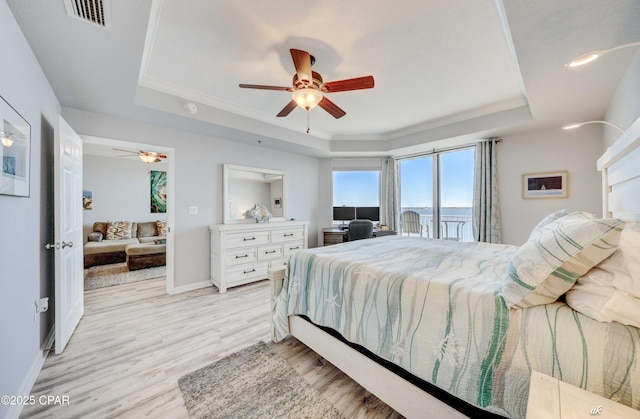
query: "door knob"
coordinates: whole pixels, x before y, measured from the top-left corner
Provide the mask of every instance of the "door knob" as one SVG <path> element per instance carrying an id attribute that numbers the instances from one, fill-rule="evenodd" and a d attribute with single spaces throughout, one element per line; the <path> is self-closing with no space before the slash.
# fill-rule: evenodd
<path id="1" fill-rule="evenodd" d="M 67 247 L 73 247 L 73 242 L 66 242 L 62 241 L 62 246 L 61 246 L 63 249 Z"/>

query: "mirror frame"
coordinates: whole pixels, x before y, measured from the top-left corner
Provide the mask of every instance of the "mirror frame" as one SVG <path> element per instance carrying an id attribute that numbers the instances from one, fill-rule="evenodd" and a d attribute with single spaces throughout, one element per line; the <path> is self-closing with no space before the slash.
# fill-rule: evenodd
<path id="1" fill-rule="evenodd" d="M 286 208 L 287 204 L 286 189 L 286 175 L 284 171 L 282 171 L 245 166 L 230 164 L 223 164 L 223 224 L 242 223 L 255 223 L 256 221 L 252 219 L 236 218 L 229 218 L 228 210 L 229 204 L 229 187 L 230 171 L 241 171 L 266 175 L 278 176 L 282 176 L 282 194 L 281 198 L 282 212 L 282 216 L 278 217 L 272 217 L 270 221 L 287 221 L 287 213 Z"/>

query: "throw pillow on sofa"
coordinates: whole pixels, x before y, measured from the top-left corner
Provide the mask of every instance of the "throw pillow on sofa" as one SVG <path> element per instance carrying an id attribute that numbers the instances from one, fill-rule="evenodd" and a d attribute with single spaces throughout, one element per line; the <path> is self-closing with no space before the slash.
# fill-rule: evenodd
<path id="1" fill-rule="evenodd" d="M 106 236 L 106 240 L 111 240 L 132 239 L 132 222 L 126 221 L 117 221 L 115 222 L 108 222 Z"/>
<path id="2" fill-rule="evenodd" d="M 93 232 L 88 234 L 88 241 L 91 242 L 101 242 L 103 239 L 103 234 L 99 232 Z"/>
<path id="3" fill-rule="evenodd" d="M 158 220 L 156 221 L 157 235 L 160 236 L 164 236 L 166 235 L 167 227 L 167 222 L 165 221 Z"/>

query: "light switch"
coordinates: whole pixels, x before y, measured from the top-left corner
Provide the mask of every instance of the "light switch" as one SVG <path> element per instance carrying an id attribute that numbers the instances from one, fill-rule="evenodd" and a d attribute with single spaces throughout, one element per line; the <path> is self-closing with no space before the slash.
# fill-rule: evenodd
<path id="1" fill-rule="evenodd" d="M 196 206 L 190 206 L 189 209 L 189 215 L 194 215 L 198 214 L 198 207 Z"/>

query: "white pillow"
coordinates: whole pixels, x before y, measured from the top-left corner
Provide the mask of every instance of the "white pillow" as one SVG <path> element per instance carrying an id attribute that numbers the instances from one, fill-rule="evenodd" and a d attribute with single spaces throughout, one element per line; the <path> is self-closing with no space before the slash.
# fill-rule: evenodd
<path id="1" fill-rule="evenodd" d="M 567 304 L 577 311 L 596 320 L 603 322 L 610 322 L 615 321 L 640 328 L 640 223 L 630 223 L 624 229 L 620 236 L 618 248 L 614 254 L 579 279 L 572 289 L 567 292 L 566 297 Z"/>

